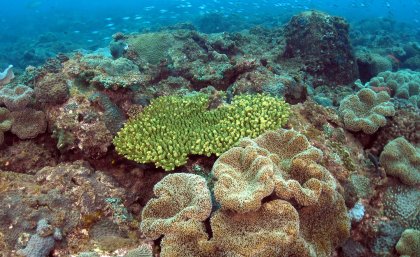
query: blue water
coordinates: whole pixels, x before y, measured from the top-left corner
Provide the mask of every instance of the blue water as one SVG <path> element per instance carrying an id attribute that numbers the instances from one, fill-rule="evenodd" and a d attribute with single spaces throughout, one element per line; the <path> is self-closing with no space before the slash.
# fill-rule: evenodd
<path id="1" fill-rule="evenodd" d="M 0 9 L 0 66 L 3 67 L 12 62 L 18 67 L 40 64 L 46 56 L 52 56 L 59 52 L 66 52 L 81 48 L 91 50 L 106 46 L 115 32 L 120 31 L 127 33 L 148 31 L 183 22 L 189 22 L 201 28 L 209 14 L 216 14 L 226 20 L 224 24 L 234 22 L 236 26 L 228 26 L 226 30 L 239 30 L 257 25 L 270 26 L 275 26 L 285 22 L 294 14 L 309 9 L 315 9 L 346 18 L 351 23 L 366 19 L 386 18 L 397 22 L 401 22 L 419 29 L 420 0 L 334 0 L 264 0 L 260 1 L 242 0 L 158 0 L 127 0 L 123 1 L 109 0 L 15 0 L 13 1 L 1 1 L 8 6 Z M 223 28 L 212 31 L 205 27 L 206 32 L 221 32 Z"/>

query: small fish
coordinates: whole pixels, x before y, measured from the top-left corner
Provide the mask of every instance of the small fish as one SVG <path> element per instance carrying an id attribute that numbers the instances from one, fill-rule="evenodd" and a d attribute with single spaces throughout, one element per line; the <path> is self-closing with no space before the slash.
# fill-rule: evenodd
<path id="1" fill-rule="evenodd" d="M 96 30 L 91 32 L 93 34 L 98 34 L 100 32 Z"/>
<path id="2" fill-rule="evenodd" d="M 105 26 L 107 27 L 113 27 L 114 25 L 114 23 L 110 23 Z"/>
<path id="3" fill-rule="evenodd" d="M 110 17 L 105 18 L 106 21 L 111 21 L 113 19 Z"/>
<path id="4" fill-rule="evenodd" d="M 149 11 L 155 8 L 155 6 L 146 6 L 148 7 L 144 7 L 145 12 L 146 11 Z"/>
<path id="5" fill-rule="evenodd" d="M 129 20 L 131 18 L 128 16 L 126 16 L 121 18 L 124 20 Z"/>

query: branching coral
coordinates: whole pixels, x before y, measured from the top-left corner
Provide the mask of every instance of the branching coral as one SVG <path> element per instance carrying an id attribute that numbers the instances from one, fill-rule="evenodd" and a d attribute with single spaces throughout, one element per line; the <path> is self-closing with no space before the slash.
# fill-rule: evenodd
<path id="1" fill-rule="evenodd" d="M 396 113 L 393 105 L 390 101 L 390 96 L 384 91 L 377 93 L 370 89 L 366 88 L 361 90 L 356 94 L 347 96 L 340 103 L 339 112 L 345 125 L 345 128 L 351 131 L 362 131 L 367 134 L 373 134 L 381 127 L 386 126 L 386 116 L 392 116 Z"/>
<path id="2" fill-rule="evenodd" d="M 400 137 L 395 139 L 390 142 L 385 146 L 383 151 L 380 156 L 380 163 L 384 168 L 386 173 L 393 176 L 398 177 L 404 184 L 411 185 L 416 185 L 420 184 L 420 151 L 412 145 L 403 137 Z"/>
<path id="3" fill-rule="evenodd" d="M 210 102 L 208 96 L 201 94 L 186 97 L 170 96 L 157 98 L 135 118 L 127 122 L 124 127 L 113 140 L 118 152 L 128 158 L 140 163 L 154 162 L 157 167 L 162 167 L 166 170 L 171 170 L 186 163 L 188 154 L 210 155 L 215 154 L 219 155 L 228 149 L 241 138 L 247 136 L 255 137 L 267 130 L 278 128 L 286 123 L 289 115 L 289 106 L 284 101 L 265 95 L 243 95 L 235 97 L 231 105 L 224 105 L 212 110 L 208 109 Z"/>
<path id="4" fill-rule="evenodd" d="M 239 256 L 243 257 L 264 256 L 283 256 L 322 257 L 330 256 L 334 248 L 341 244 L 349 235 L 349 220 L 343 198 L 336 190 L 335 181 L 329 172 L 318 163 L 323 153 L 311 146 L 307 139 L 296 131 L 286 130 L 279 130 L 274 132 L 267 132 L 254 140 L 244 139 L 235 147 L 220 156 L 212 171 L 215 176 L 215 196 L 221 207 L 210 218 L 211 235 L 207 234 L 202 221 L 211 216 L 206 203 L 204 210 L 199 208 L 192 193 L 198 197 L 202 195 L 204 179 L 191 174 L 180 174 L 168 175 L 165 179 L 171 176 L 178 176 L 191 181 L 187 182 L 169 179 L 156 186 L 160 189 L 164 188 L 164 194 L 158 192 L 160 197 L 152 200 L 143 210 L 142 228 L 147 237 L 156 238 L 163 233 L 161 256 L 192 256 L 196 257 L 215 256 Z M 177 217 L 187 206 L 189 211 L 188 216 L 174 224 L 172 217 Z M 190 189 L 196 183 L 200 183 L 199 190 Z M 276 187 L 279 180 L 285 193 Z"/>

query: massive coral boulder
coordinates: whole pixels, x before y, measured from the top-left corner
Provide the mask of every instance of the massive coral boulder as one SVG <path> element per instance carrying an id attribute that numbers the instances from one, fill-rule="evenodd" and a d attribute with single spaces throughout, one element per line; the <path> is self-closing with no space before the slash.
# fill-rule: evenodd
<path id="1" fill-rule="evenodd" d="M 64 102 L 68 99 L 69 95 L 69 88 L 68 83 L 62 73 L 48 73 L 41 77 L 40 77 L 34 87 L 35 97 L 38 102 L 51 104 L 55 105 L 56 104 L 60 104 Z"/>
<path id="2" fill-rule="evenodd" d="M 384 167 L 386 174 L 397 177 L 405 184 L 410 185 L 420 185 L 420 150 L 416 148 L 412 145 L 403 137 L 399 137 L 391 141 L 385 146 L 383 151 L 380 156 L 380 164 Z"/>
<path id="3" fill-rule="evenodd" d="M 386 116 L 393 116 L 395 113 L 394 105 L 390 102 L 390 98 L 389 94 L 383 91 L 377 93 L 368 88 L 365 88 L 360 90 L 357 94 L 349 95 L 340 102 L 339 113 L 344 123 L 346 129 L 356 132 L 361 131 L 367 134 L 373 134 L 381 127 L 385 126 L 387 121 Z"/>
<path id="4" fill-rule="evenodd" d="M 357 79 L 358 75 L 358 71 L 356 62 L 349 39 L 349 24 L 342 18 L 333 16 L 317 11 L 308 11 L 292 16 L 292 18 L 286 26 L 285 34 L 286 38 L 286 48 L 284 54 L 285 58 L 299 58 L 304 65 L 306 71 L 317 78 L 333 84 L 345 84 L 350 83 Z"/>

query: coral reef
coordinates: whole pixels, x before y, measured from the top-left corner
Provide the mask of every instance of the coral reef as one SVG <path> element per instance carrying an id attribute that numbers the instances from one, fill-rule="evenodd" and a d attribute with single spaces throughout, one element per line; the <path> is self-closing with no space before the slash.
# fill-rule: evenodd
<path id="1" fill-rule="evenodd" d="M 255 136 L 267 130 L 278 128 L 286 123 L 289 115 L 288 105 L 284 101 L 265 95 L 248 96 L 244 95 L 235 97 L 230 105 L 221 106 L 212 110 L 208 110 L 209 99 L 204 93 L 191 96 L 183 97 L 170 96 L 154 99 L 150 105 L 146 107 L 140 115 L 126 123 L 124 127 L 113 140 L 117 151 L 129 159 L 142 163 L 154 162 L 157 167 L 161 167 L 168 171 L 186 163 L 188 154 L 198 154 L 203 155 L 220 154 L 244 136 Z"/>
<path id="2" fill-rule="evenodd" d="M 54 229 L 51 225 L 49 225 L 47 220 L 41 219 L 38 223 L 36 229 L 36 234 L 32 235 L 29 240 L 25 248 L 17 251 L 17 254 L 21 256 L 32 257 L 47 257 L 53 249 L 56 241 L 62 240 L 62 235 L 59 229 L 57 228 Z"/>
<path id="3" fill-rule="evenodd" d="M 150 201 L 143 210 L 142 228 L 147 236 L 156 238 L 163 234 L 161 256 L 181 256 L 180 251 L 186 256 L 271 256 L 287 256 L 297 254 L 301 256 L 330 256 L 334 248 L 341 244 L 349 235 L 349 220 L 343 198 L 336 190 L 336 183 L 329 171 L 319 164 L 322 153 L 310 145 L 306 138 L 293 130 L 280 130 L 266 133 L 253 140 L 247 139 L 240 140 L 238 147 L 234 147 L 221 155 L 212 170 L 216 180 L 214 190 L 217 201 L 221 208 L 211 215 L 210 222 L 212 237 L 208 238 L 203 222 L 210 214 L 210 192 L 203 178 L 187 174 L 175 174 L 165 177 L 162 184 L 158 183 L 155 188 L 158 198 Z M 263 197 L 271 194 L 275 192 L 276 198 L 262 201 Z M 204 208 L 198 208 L 196 202 L 205 203 Z M 189 186 L 198 184 L 198 189 L 191 190 Z M 191 196 L 191 191 L 195 193 L 199 200 Z M 184 219 L 178 219 L 178 213 L 183 214 Z M 163 206 L 173 206 L 175 202 L 179 204 L 176 208 Z M 187 180 L 174 180 L 180 176 Z M 161 217 L 168 219 L 160 221 Z M 182 198 L 178 197 L 187 197 L 186 201 Z M 151 222 L 156 219 L 160 222 Z M 157 225 L 153 228 L 150 224 Z"/>
<path id="4" fill-rule="evenodd" d="M 337 84 L 341 85 L 350 83 L 357 79 L 358 73 L 356 60 L 352 52 L 348 36 L 349 26 L 344 19 L 326 14 L 318 11 L 306 11 L 292 17 L 285 29 L 286 45 L 284 56 L 287 58 L 300 58 L 306 68 L 306 72 L 330 84 Z"/>
<path id="5" fill-rule="evenodd" d="M 5 149 L 0 149 L 0 169 L 21 173 L 34 174 L 40 169 L 46 166 L 55 166 L 57 162 L 53 153 L 49 147 L 43 144 L 38 144 L 29 140 L 24 141 L 19 141 L 9 146 L 3 148 Z"/>
<path id="6" fill-rule="evenodd" d="M 143 84 L 144 80 L 143 76 L 139 71 L 139 67 L 130 60 L 125 58 L 119 58 L 115 60 L 108 57 L 96 54 L 92 54 L 90 55 L 80 56 L 66 62 L 63 69 L 66 74 L 71 78 L 84 85 L 89 85 L 110 89 L 127 88 L 136 85 Z"/>
<path id="7" fill-rule="evenodd" d="M 394 176 L 400 179 L 404 184 L 413 186 L 420 184 L 420 151 L 410 144 L 407 140 L 402 137 L 399 137 L 389 142 L 384 148 L 380 156 L 380 164 L 384 167 L 385 171 L 388 175 Z"/>
<path id="8" fill-rule="evenodd" d="M 419 95 L 420 50 L 415 25 L 396 22 L 392 16 L 352 21 L 352 30 L 344 19 L 316 11 L 295 12 L 298 3 L 276 4 L 274 10 L 284 10 L 280 16 L 248 16 L 234 4 L 216 1 L 198 7 L 201 14 L 191 23 L 169 24 L 178 17 L 170 10 L 145 7 L 143 16 L 91 20 L 69 30 L 62 27 L 69 19 L 54 23 L 51 32 L 37 37 L 21 37 L 0 43 L 0 63 L 15 63 L 15 75 L 10 67 L 0 74 L 0 256 L 88 256 L 253 257 L 366 257 L 396 257 L 400 254 L 413 255 L 416 250 L 407 239 L 419 229 L 418 147 L 420 142 Z M 265 10 L 266 0 L 248 6 L 254 10 Z M 60 229 L 64 240 L 54 240 L 54 228 Z M 220 13 L 206 12 L 217 5 Z M 190 8 L 186 1 L 176 8 Z M 192 12 L 178 12 L 193 19 Z"/>
<path id="9" fill-rule="evenodd" d="M 48 112 L 49 116 L 48 118 L 50 127 L 57 142 L 57 147 L 60 151 L 65 152 L 71 150 L 76 150 L 84 153 L 93 158 L 98 158 L 106 154 L 112 142 L 112 134 L 107 128 L 104 115 L 102 115 L 94 108 L 92 108 L 92 103 L 84 96 L 75 96 L 66 101 L 59 109 L 54 109 Z"/>
<path id="10" fill-rule="evenodd" d="M 104 230 L 100 225 L 99 221 L 109 221 L 112 225 L 112 217 L 106 212 L 107 206 L 105 199 L 110 197 L 119 198 L 124 196 L 124 189 L 118 187 L 114 180 L 100 171 L 95 171 L 84 162 L 76 162 L 72 163 L 61 163 L 55 167 L 44 167 L 34 175 L 21 174 L 3 171 L 0 172 L 0 187 L 1 191 L 0 200 L 0 232 L 4 237 L 4 241 L 12 248 L 25 233 L 35 227 L 38 221 L 44 219 L 48 220 L 52 226 L 60 228 L 66 240 L 57 244 L 57 250 L 63 251 L 63 256 L 70 256 L 69 251 L 75 252 L 89 249 L 79 243 L 87 239 L 82 230 Z M 93 240 L 98 240 L 90 231 Z M 124 228 L 116 226 L 118 231 Z M 28 242 L 28 247 L 33 243 Z"/>
<path id="11" fill-rule="evenodd" d="M 386 126 L 386 117 L 395 115 L 395 110 L 393 104 L 389 101 L 390 99 L 389 95 L 385 92 L 376 93 L 370 89 L 362 89 L 356 94 L 348 96 L 340 102 L 339 113 L 343 120 L 346 129 L 357 132 L 358 131 L 362 131 L 367 134 L 373 134 L 381 127 Z"/>

